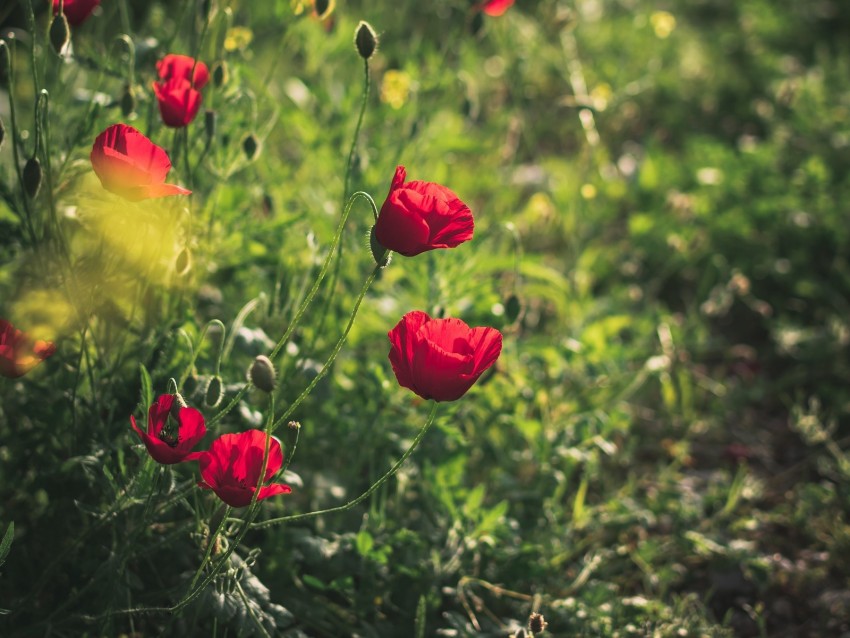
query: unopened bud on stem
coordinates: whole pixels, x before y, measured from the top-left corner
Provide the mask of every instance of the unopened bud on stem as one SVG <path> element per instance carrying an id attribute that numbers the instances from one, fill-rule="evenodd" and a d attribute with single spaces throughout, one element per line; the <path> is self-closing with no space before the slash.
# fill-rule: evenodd
<path id="1" fill-rule="evenodd" d="M 70 37 L 70 28 L 66 17 L 63 12 L 54 16 L 51 22 L 48 35 L 51 46 L 57 54 L 61 55 L 62 51 L 69 41 Z"/>
<path id="2" fill-rule="evenodd" d="M 206 388 L 204 402 L 207 407 L 212 408 L 217 407 L 220 403 L 223 397 L 223 385 L 221 377 L 217 375 L 211 377 Z"/>
<path id="3" fill-rule="evenodd" d="M 253 134 L 249 134 L 243 141 L 242 145 L 243 151 L 247 159 L 250 161 L 254 160 L 257 156 L 259 152 L 259 144 L 256 138 Z"/>
<path id="4" fill-rule="evenodd" d="M 225 60 L 220 61 L 215 63 L 212 70 L 212 75 L 213 83 L 216 88 L 219 88 L 227 82 L 228 74 L 227 66 Z"/>
<path id="5" fill-rule="evenodd" d="M 373 226 L 370 231 L 370 249 L 376 264 L 381 268 L 385 268 L 390 263 L 391 257 L 391 252 L 378 242 L 375 232 L 375 227 Z"/>
<path id="6" fill-rule="evenodd" d="M 5 40 L 0 39 L 0 86 L 7 86 L 9 82 L 9 78 L 11 70 L 10 59 L 10 52 Z"/>
<path id="7" fill-rule="evenodd" d="M 378 38 L 374 30 L 370 24 L 361 20 L 355 32 L 355 47 L 361 57 L 365 60 L 371 58 L 378 46 Z"/>
<path id="8" fill-rule="evenodd" d="M 266 393 L 271 393 L 274 389 L 276 377 L 275 369 L 270 359 L 264 355 L 258 355 L 255 359 L 248 372 L 248 377 L 255 387 Z"/>
<path id="9" fill-rule="evenodd" d="M 37 157 L 34 156 L 27 160 L 24 166 L 22 176 L 24 189 L 27 195 L 32 199 L 36 197 L 41 186 L 43 174 L 42 168 L 40 162 Z"/>
<path id="10" fill-rule="evenodd" d="M 126 84 L 120 100 L 120 107 L 123 116 L 128 117 L 134 112 L 136 104 L 135 94 L 133 88 L 130 84 Z"/>

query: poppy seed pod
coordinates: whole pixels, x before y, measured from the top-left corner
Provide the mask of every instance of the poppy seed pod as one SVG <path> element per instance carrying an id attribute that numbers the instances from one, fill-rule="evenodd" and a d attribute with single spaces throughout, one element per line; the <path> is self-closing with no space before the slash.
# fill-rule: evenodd
<path id="1" fill-rule="evenodd" d="M 63 12 L 54 16 L 50 25 L 48 35 L 51 46 L 57 54 L 60 54 L 69 41 L 70 37 L 70 28 L 66 17 Z"/>
<path id="2" fill-rule="evenodd" d="M 529 628 L 532 633 L 536 635 L 541 633 L 545 630 L 548 625 L 544 618 L 542 614 L 538 613 L 532 613 L 529 618 Z"/>
<path id="3" fill-rule="evenodd" d="M 214 408 L 220 404 L 223 397 L 223 383 L 221 377 L 215 374 L 208 382 L 205 392 L 204 402 L 207 407 Z"/>
<path id="4" fill-rule="evenodd" d="M 27 195 L 31 198 L 35 198 L 38 193 L 42 182 L 43 174 L 42 168 L 40 162 L 37 157 L 33 156 L 24 165 L 22 177 L 24 189 Z"/>
<path id="5" fill-rule="evenodd" d="M 258 355 L 255 359 L 248 371 L 248 377 L 255 387 L 266 393 L 271 393 L 274 389 L 276 377 L 276 372 L 273 364 L 269 358 L 264 355 Z"/>
<path id="6" fill-rule="evenodd" d="M 378 38 L 374 30 L 370 24 L 361 20 L 355 32 L 355 47 L 361 57 L 366 61 L 371 58 L 378 46 Z"/>

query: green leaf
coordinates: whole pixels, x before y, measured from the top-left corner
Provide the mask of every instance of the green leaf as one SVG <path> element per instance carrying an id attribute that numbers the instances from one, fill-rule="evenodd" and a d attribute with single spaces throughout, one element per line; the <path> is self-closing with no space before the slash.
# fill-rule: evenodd
<path id="1" fill-rule="evenodd" d="M 2 541 L 0 541 L 0 565 L 4 564 L 5 560 L 9 553 L 14 536 L 14 523 L 11 521 L 4 535 Z"/>
<path id="2" fill-rule="evenodd" d="M 356 547 L 358 552 L 363 556 L 367 556 L 374 545 L 374 540 L 367 530 L 361 530 L 356 537 Z"/>
<path id="3" fill-rule="evenodd" d="M 145 412 L 153 402 L 153 390 L 151 378 L 149 373 L 143 363 L 138 364 L 140 368 L 141 384 L 141 397 L 143 409 Z"/>

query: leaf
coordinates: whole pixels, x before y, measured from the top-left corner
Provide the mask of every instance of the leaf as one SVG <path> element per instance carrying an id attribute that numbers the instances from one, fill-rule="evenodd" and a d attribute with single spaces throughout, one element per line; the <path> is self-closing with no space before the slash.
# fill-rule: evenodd
<path id="1" fill-rule="evenodd" d="M 143 363 L 138 364 L 140 368 L 141 384 L 141 396 L 143 411 L 146 411 L 153 402 L 153 390 L 151 378 L 149 373 Z"/>
<path id="2" fill-rule="evenodd" d="M 11 521 L 4 535 L 2 541 L 0 541 L 0 565 L 4 564 L 5 560 L 9 553 L 14 536 L 14 523 Z"/>
<path id="3" fill-rule="evenodd" d="M 322 581 L 315 577 L 305 573 L 302 577 L 303 582 L 309 586 L 322 591 L 326 590 L 327 586 Z"/>
<path id="4" fill-rule="evenodd" d="M 374 540 L 367 530 L 361 530 L 356 537 L 356 547 L 358 552 L 364 557 L 368 555 L 374 544 Z"/>

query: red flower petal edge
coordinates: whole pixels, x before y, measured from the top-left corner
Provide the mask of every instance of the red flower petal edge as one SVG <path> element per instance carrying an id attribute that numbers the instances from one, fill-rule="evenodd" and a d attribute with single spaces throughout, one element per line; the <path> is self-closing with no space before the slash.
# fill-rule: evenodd
<path id="1" fill-rule="evenodd" d="M 258 500 L 281 494 L 291 493 L 291 488 L 284 484 L 274 484 L 263 486 L 283 465 L 283 456 L 280 444 L 275 438 L 271 439 L 265 475 L 261 482 L 260 478 L 267 435 L 257 429 L 240 433 L 222 435 L 211 443 L 209 450 L 199 456 L 199 464 L 202 480 L 199 484 L 202 488 L 213 490 L 225 503 L 234 507 L 244 507 L 250 504 L 254 493 L 259 486 Z"/>
<path id="2" fill-rule="evenodd" d="M 433 319 L 421 311 L 413 311 L 406 314 L 388 334 L 391 345 L 389 358 L 399 384 L 411 390 L 423 398 L 438 401 L 455 401 L 467 392 L 483 373 L 493 365 L 500 355 L 502 346 L 502 335 L 498 330 L 488 327 L 472 328 L 457 318 Z"/>
<path id="3" fill-rule="evenodd" d="M 63 7 L 63 11 L 70 25 L 77 26 L 86 20 L 100 3 L 100 0 L 65 0 Z M 53 14 L 58 15 L 60 6 L 60 0 L 53 0 Z"/>
<path id="4" fill-rule="evenodd" d="M 514 4 L 515 0 L 488 0 L 480 5 L 481 10 L 486 14 L 490 16 L 497 17 L 502 15 Z"/>

